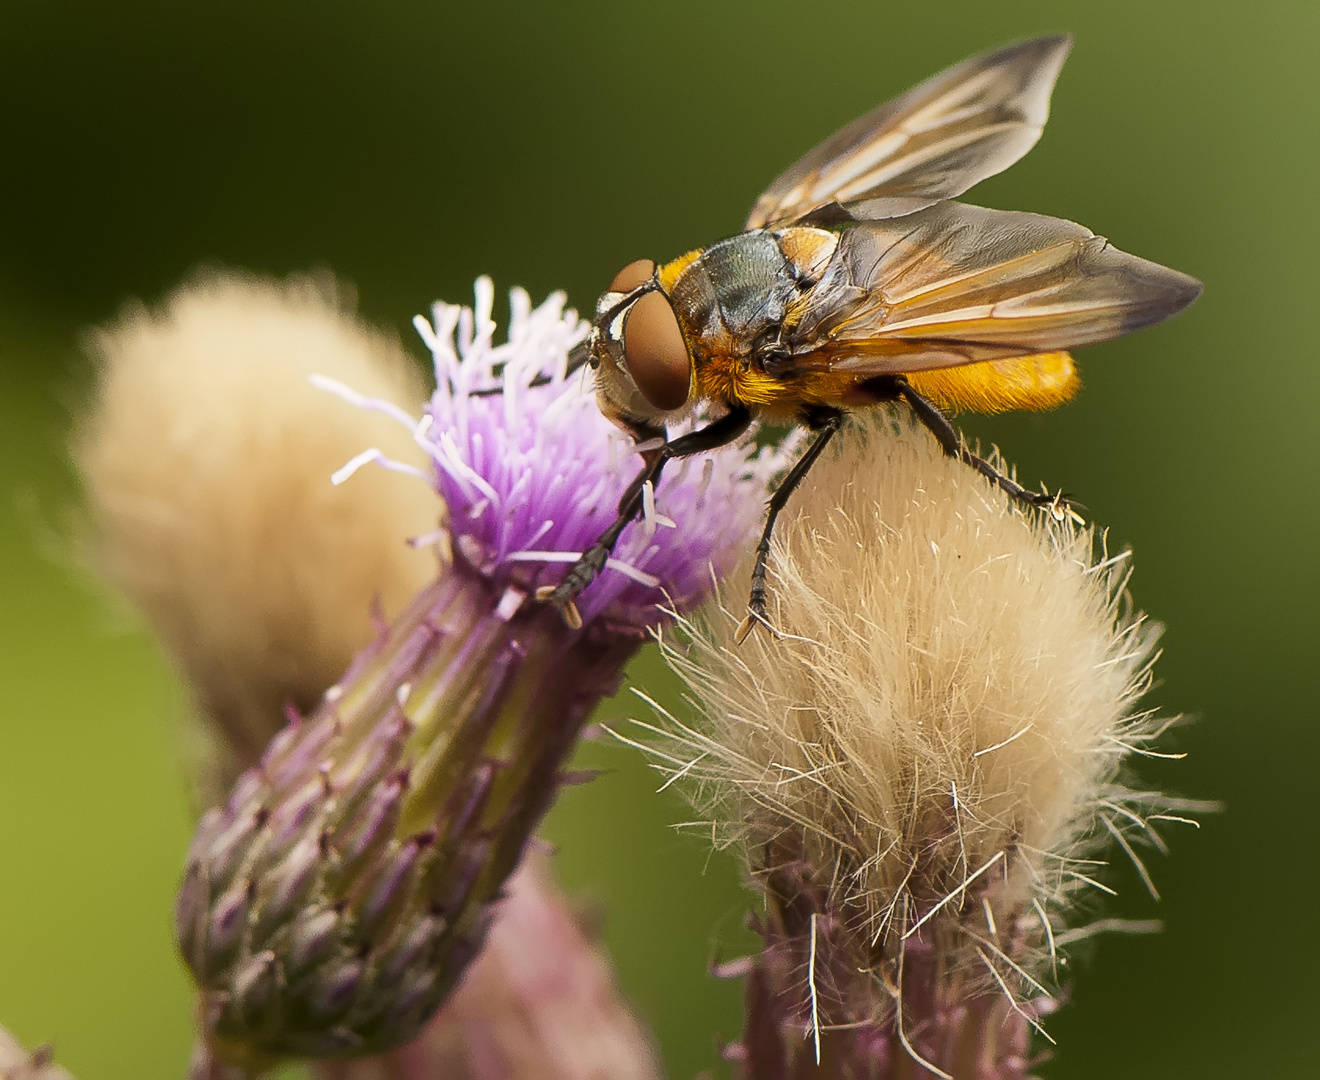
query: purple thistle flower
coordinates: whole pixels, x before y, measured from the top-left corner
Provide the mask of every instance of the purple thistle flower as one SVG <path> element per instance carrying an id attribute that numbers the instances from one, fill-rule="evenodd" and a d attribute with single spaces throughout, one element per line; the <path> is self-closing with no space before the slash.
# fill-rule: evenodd
<path id="1" fill-rule="evenodd" d="M 296 717 L 197 829 L 177 905 L 177 939 L 202 993 L 203 1050 L 194 1065 L 194 1077 L 257 1075 L 286 1057 L 344 1057 L 381 1052 L 412 1039 L 435 1012 L 481 947 L 505 882 L 564 779 L 562 769 L 583 723 L 599 700 L 617 689 L 623 665 L 668 610 L 687 610 L 751 543 L 780 453 L 743 444 L 675 470 L 623 538 L 608 569 L 581 599 L 582 628 L 568 629 L 555 609 L 532 599 L 611 521 L 618 497 L 637 470 L 636 449 L 597 412 L 587 379 L 566 373 L 568 352 L 587 329 L 557 293 L 535 310 L 522 290 L 513 291 L 509 341 L 493 345 L 492 285 L 479 280 L 475 311 L 442 304 L 418 326 L 435 359 L 437 390 L 420 420 L 324 378 L 318 384 L 406 423 L 435 463 L 429 480 L 446 503 L 448 527 L 423 539 L 453 553 L 441 574 L 357 660 L 309 718 Z M 367 461 L 417 473 L 373 449 L 360 454 L 334 477 L 341 483 Z"/>
<path id="2" fill-rule="evenodd" d="M 509 588 L 505 603 L 517 603 L 543 585 L 556 585 L 563 572 L 612 522 L 618 498 L 641 466 L 633 442 L 599 412 L 588 373 L 565 374 L 569 349 L 586 337 L 589 325 L 564 308 L 564 295 L 556 292 L 534 310 L 525 290 L 510 293 L 512 319 L 506 344 L 493 345 L 493 283 L 485 277 L 477 280 L 475 309 L 436 303 L 430 322 L 419 316 L 413 321 L 433 357 L 437 388 L 420 422 L 384 402 L 366 400 L 328 379 L 317 383 L 359 404 L 389 413 L 408 426 L 435 462 L 431 480 L 449 509 L 448 534 L 458 557 L 493 583 Z M 577 601 L 584 622 L 600 617 L 637 627 L 655 624 L 657 603 L 686 612 L 710 591 L 712 567 L 719 577 L 737 561 L 761 523 L 766 487 L 797 441 L 751 453 L 747 442 L 727 452 L 677 461 L 647 504 L 647 516 L 624 531 L 605 572 Z M 369 462 L 414 472 L 368 449 L 335 475 L 338 483 Z M 500 385 L 503 394 L 472 396 Z M 548 374 L 548 385 L 530 385 Z"/>

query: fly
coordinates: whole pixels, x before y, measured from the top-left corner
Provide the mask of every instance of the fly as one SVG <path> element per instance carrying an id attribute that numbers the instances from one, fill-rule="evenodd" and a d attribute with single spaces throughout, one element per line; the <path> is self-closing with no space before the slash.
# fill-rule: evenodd
<path id="1" fill-rule="evenodd" d="M 1048 409 L 1071 399 L 1080 384 L 1068 349 L 1107 340 L 1158 323 L 1188 306 L 1202 291 L 1198 280 L 1119 250 L 1080 225 L 1053 217 L 987 209 L 950 200 L 1009 166 L 1036 144 L 1047 118 L 1050 92 L 1072 44 L 1068 37 L 1046 37 L 971 58 L 841 129 L 774 180 L 753 206 L 742 233 L 661 264 L 641 259 L 621 269 L 597 304 L 593 327 L 580 360 L 595 369 L 597 402 L 603 413 L 643 445 L 644 467 L 622 495 L 616 520 L 555 585 L 537 595 L 558 605 L 570 625 L 581 625 L 573 599 L 600 573 L 623 530 L 642 510 L 645 487 L 657 484 L 666 461 L 715 449 L 739 438 L 755 419 L 804 424 L 816 437 L 772 494 L 752 573 L 748 612 L 738 640 L 766 616 L 766 566 L 776 518 L 851 410 L 903 400 L 951 457 L 962 460 L 1023 504 L 1068 512 L 1061 496 L 1027 490 L 968 449 L 942 410 Z M 705 426 L 668 441 L 667 428 L 705 406 L 721 414 Z"/>

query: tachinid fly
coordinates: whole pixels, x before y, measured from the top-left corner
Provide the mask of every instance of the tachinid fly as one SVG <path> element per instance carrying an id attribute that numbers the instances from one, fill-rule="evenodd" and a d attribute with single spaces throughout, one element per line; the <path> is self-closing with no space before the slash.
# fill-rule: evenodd
<path id="1" fill-rule="evenodd" d="M 790 167 L 759 197 L 741 233 L 660 265 L 642 259 L 622 269 L 598 302 L 592 333 L 579 360 L 595 368 L 598 403 L 607 416 L 646 444 L 644 468 L 622 496 L 616 521 L 555 586 L 539 592 L 575 623 L 574 597 L 601 571 L 622 530 L 641 512 L 646 485 L 657 483 L 665 462 L 731 443 L 758 417 L 806 424 L 817 436 L 771 498 L 752 577 L 746 632 L 765 617 L 767 557 L 775 518 L 850 410 L 902 399 L 945 448 L 1024 503 L 1068 512 L 1060 496 L 1027 491 L 966 448 L 940 408 L 1044 409 L 1069 400 L 1079 383 L 1068 348 L 1104 341 L 1158 322 L 1188 306 L 1202 290 L 1196 279 L 1115 249 L 1081 225 L 1045 216 L 987 209 L 949 200 L 1021 158 L 1038 140 L 1047 117 L 1050 92 L 1072 42 L 1064 36 L 1023 42 L 961 63 L 850 124 Z M 714 406 L 718 419 L 668 442 L 665 428 L 703 406 Z"/>

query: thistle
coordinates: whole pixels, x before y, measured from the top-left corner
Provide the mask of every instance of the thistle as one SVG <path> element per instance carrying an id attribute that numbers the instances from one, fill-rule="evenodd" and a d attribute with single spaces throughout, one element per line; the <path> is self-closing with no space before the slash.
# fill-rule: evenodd
<path id="1" fill-rule="evenodd" d="M 84 541 L 89 560 L 133 605 L 162 640 L 204 722 L 193 727 L 200 806 L 217 804 L 241 771 L 254 763 L 280 728 L 288 702 L 307 712 L 375 635 L 371 611 L 393 617 L 436 575 L 433 553 L 407 547 L 404 538 L 434 529 L 440 507 L 430 490 L 403 475 L 377 476 L 376 482 L 331 486 L 326 477 L 365 446 L 376 444 L 392 457 L 424 468 L 428 456 L 399 425 L 377 412 L 348 408 L 308 382 L 314 371 L 350 384 L 364 394 L 406 405 L 425 399 L 420 370 L 398 341 L 364 323 L 351 308 L 351 292 L 327 277 L 274 281 L 231 273 L 208 273 L 183 284 L 157 309 L 129 305 L 120 319 L 89 334 L 88 345 L 98 374 L 95 398 L 82 417 L 72 446 L 85 488 L 90 525 Z"/>
<path id="2" fill-rule="evenodd" d="M 445 567 L 305 717 L 295 713 L 255 767 L 242 774 L 224 806 L 205 815 L 195 835 L 177 905 L 178 942 L 202 992 L 200 1015 L 208 1047 L 194 1069 L 198 1075 L 255 1075 L 282 1058 L 355 1056 L 394 1047 L 417 1035 L 482 945 L 507 878 L 521 860 L 529 835 L 565 781 L 564 762 L 592 706 L 618 686 L 622 666 L 658 620 L 661 601 L 683 611 L 704 598 L 712 578 L 754 536 L 768 480 L 781 464 L 779 454 L 742 447 L 674 472 L 647 500 L 648 514 L 625 533 L 610 565 L 579 605 L 583 626 L 575 631 L 533 597 L 589 544 L 637 466 L 634 449 L 596 410 L 589 385 L 567 373 L 567 355 L 586 330 L 557 293 L 534 311 L 525 293 L 514 290 L 508 343 L 493 345 L 492 285 L 481 279 L 474 310 L 441 304 L 417 326 L 434 358 L 437 389 L 420 420 L 327 379 L 321 386 L 402 422 L 432 463 L 425 471 L 368 448 L 335 477 L 341 483 L 370 460 L 430 481 L 448 509 L 448 528 L 416 539 L 441 551 Z"/>
<path id="3" fill-rule="evenodd" d="M 460 987 L 420 1038 L 384 1056 L 319 1063 L 313 1074 L 321 1080 L 548 1080 L 661 1080 L 656 1051 L 640 1023 L 620 997 L 609 960 L 549 878 L 549 859 L 539 855 L 528 860 L 506 885 L 507 894 L 481 954 L 464 976 Z"/>
<path id="4" fill-rule="evenodd" d="M 959 1080 L 1022 1080 L 1033 1062 L 1032 1037 L 1056 1003 L 1057 972 L 1067 945 L 1095 929 L 1072 924 L 1079 894 L 1111 891 L 1101 880 L 1105 852 L 1117 846 L 1151 882 L 1136 848 L 1143 843 L 1162 849 L 1157 823 L 1183 820 L 1187 804 L 1124 786 L 1126 760 L 1148 753 L 1168 724 L 1137 705 L 1150 683 L 1158 629 L 1129 608 L 1125 594 L 1127 556 L 1094 555 L 1096 536 L 1071 521 L 1024 514 L 908 423 L 891 417 L 872 423 L 863 454 L 840 453 L 818 474 L 773 548 L 772 622 L 779 632 L 732 644 L 741 613 L 713 609 L 682 625 L 688 643 L 665 641 L 666 655 L 687 684 L 698 719 L 688 723 L 660 709 L 660 724 L 647 724 L 656 766 L 683 785 L 709 818 L 698 826 L 726 844 L 741 844 L 766 906 L 755 922 L 765 950 L 747 964 L 747 1031 L 731 1052 L 753 1077 L 955 1077 Z"/>
<path id="5" fill-rule="evenodd" d="M 4 1028 L 0 1026 L 0 1080 L 74 1080 L 68 1072 L 54 1063 L 54 1054 L 50 1046 L 41 1046 L 29 1053 Z"/>

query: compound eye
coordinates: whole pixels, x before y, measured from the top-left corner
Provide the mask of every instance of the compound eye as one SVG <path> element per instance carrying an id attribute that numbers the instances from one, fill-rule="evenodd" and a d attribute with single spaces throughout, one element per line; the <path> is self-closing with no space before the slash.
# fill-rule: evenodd
<path id="1" fill-rule="evenodd" d="M 619 271 L 611 282 L 608 291 L 622 293 L 627 293 L 647 283 L 654 273 L 656 265 L 652 260 L 640 259 L 632 262 Z"/>
<path id="2" fill-rule="evenodd" d="M 662 292 L 653 291 L 645 294 L 632 305 L 626 317 L 623 339 L 628 371 L 641 394 L 656 409 L 668 411 L 681 407 L 689 397 L 691 377 L 691 362 L 676 315 L 667 297 Z"/>

